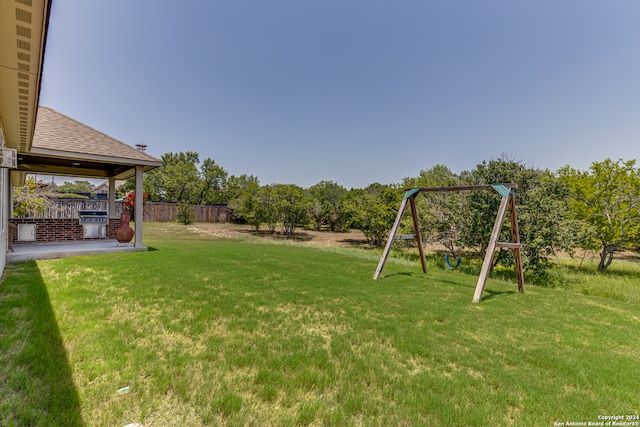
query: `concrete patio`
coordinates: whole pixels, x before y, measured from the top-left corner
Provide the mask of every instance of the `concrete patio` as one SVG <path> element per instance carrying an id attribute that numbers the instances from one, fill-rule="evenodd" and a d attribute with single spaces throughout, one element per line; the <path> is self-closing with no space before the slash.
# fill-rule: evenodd
<path id="1" fill-rule="evenodd" d="M 13 251 L 8 251 L 6 256 L 9 263 L 37 260 L 61 258 L 84 255 L 91 255 L 122 252 L 135 252 L 148 250 L 148 247 L 136 248 L 130 243 L 119 243 L 115 240 L 95 240 L 93 241 L 78 241 L 47 243 L 27 244 L 13 244 Z"/>

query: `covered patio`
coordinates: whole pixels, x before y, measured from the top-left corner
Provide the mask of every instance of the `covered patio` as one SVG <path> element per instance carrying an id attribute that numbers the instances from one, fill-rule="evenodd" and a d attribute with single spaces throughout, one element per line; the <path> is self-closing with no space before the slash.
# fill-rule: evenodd
<path id="1" fill-rule="evenodd" d="M 107 179 L 109 184 L 108 221 L 105 236 L 84 238 L 77 218 L 50 219 L 34 218 L 12 218 L 9 222 L 22 226 L 29 225 L 34 231 L 31 241 L 20 240 L 18 235 L 12 242 L 13 251 L 7 252 L 7 261 L 55 258 L 84 254 L 147 250 L 143 242 L 143 209 L 136 209 L 133 221 L 135 225 L 134 244 L 118 244 L 114 237 L 114 231 L 120 221 L 115 202 L 115 181 L 135 177 L 135 206 L 143 206 L 143 173 L 161 165 L 161 161 L 120 141 L 47 107 L 38 107 L 33 143 L 28 150 L 18 152 L 18 169 L 11 172 L 11 184 L 15 186 L 24 184 L 27 174 L 81 177 Z"/>
<path id="2" fill-rule="evenodd" d="M 8 262 L 19 262 L 70 257 L 75 256 L 104 254 L 122 252 L 127 252 L 146 251 L 147 247 L 138 248 L 131 244 L 125 244 L 119 243 L 115 240 L 109 239 L 107 240 L 79 241 L 21 244 L 13 246 L 13 250 L 8 252 L 6 256 Z"/>

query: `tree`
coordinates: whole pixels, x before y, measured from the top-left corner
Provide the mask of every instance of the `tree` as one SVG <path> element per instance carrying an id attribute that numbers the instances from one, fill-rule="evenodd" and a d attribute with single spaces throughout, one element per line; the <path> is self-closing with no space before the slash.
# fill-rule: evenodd
<path id="1" fill-rule="evenodd" d="M 484 257 L 489 241 L 501 199 L 497 192 L 491 191 L 471 191 L 467 196 L 467 210 L 465 214 L 465 221 L 462 239 L 467 247 L 477 247 L 480 251 L 480 256 Z M 461 173 L 461 180 L 465 185 L 499 184 L 514 183 L 518 184 L 516 199 L 519 211 L 522 205 L 523 194 L 530 189 L 530 178 L 533 171 L 528 171 L 523 163 L 504 157 L 481 162 L 471 171 L 465 171 Z M 503 238 L 507 238 L 506 230 L 504 230 Z M 496 257 L 497 262 L 500 257 Z"/>
<path id="2" fill-rule="evenodd" d="M 256 218 L 260 219 L 261 222 L 266 223 L 269 232 L 274 233 L 279 220 L 279 216 L 276 205 L 276 200 L 274 192 L 274 189 L 277 184 L 272 184 L 261 187 L 253 207 L 253 211 Z"/>
<path id="3" fill-rule="evenodd" d="M 430 169 L 425 170 L 421 170 L 419 176 L 414 178 L 407 177 L 403 181 L 403 185 L 407 188 L 432 187 L 459 185 L 461 179 L 446 166 L 441 164 L 437 164 Z"/>
<path id="4" fill-rule="evenodd" d="M 77 180 L 72 183 L 68 182 L 64 182 L 64 184 L 55 186 L 55 188 L 51 188 L 51 190 L 55 190 L 56 192 L 63 193 L 89 193 L 94 187 L 90 182 L 85 180 L 81 181 Z"/>
<path id="5" fill-rule="evenodd" d="M 637 243 L 640 238 L 640 169 L 635 168 L 635 160 L 624 161 L 621 159 L 615 162 L 609 159 L 599 162 L 592 163 L 588 171 L 579 171 L 567 166 L 558 171 L 559 178 L 570 190 L 570 206 L 575 219 L 582 222 L 590 230 L 591 234 L 584 237 L 580 245 L 586 248 L 600 248 L 600 261 L 597 269 L 602 273 L 611 265 L 616 251 L 631 243 Z"/>
<path id="6" fill-rule="evenodd" d="M 256 232 L 264 221 L 264 217 L 257 207 L 260 190 L 260 186 L 258 178 L 252 175 L 242 175 L 238 177 L 231 175 L 227 181 L 227 192 L 230 200 L 228 204 L 235 222 L 250 224 Z"/>
<path id="7" fill-rule="evenodd" d="M 402 192 L 394 186 L 388 185 L 383 185 L 375 183 L 370 185 L 364 189 L 352 189 L 345 196 L 342 203 L 342 207 L 347 219 L 347 224 L 349 227 L 361 230 L 370 244 L 378 246 L 383 244 L 393 225 L 402 196 Z"/>
<path id="8" fill-rule="evenodd" d="M 194 204 L 199 201 L 202 187 L 201 185 L 199 172 L 197 166 L 199 162 L 199 155 L 195 152 L 187 151 L 186 153 L 180 152 L 175 154 L 171 152 L 162 155 L 162 160 L 163 164 L 159 172 L 162 175 L 160 193 L 164 196 L 164 200 L 170 202 L 176 202 L 187 201 Z"/>
<path id="9" fill-rule="evenodd" d="M 317 229 L 319 230 L 324 226 L 328 226 L 332 232 L 342 227 L 344 220 L 341 204 L 341 200 L 347 192 L 345 188 L 338 184 L 332 181 L 322 181 L 310 187 L 308 190 L 313 205 L 310 211 L 310 215 L 315 223 Z"/>
<path id="10" fill-rule="evenodd" d="M 230 199 L 227 190 L 227 181 L 228 175 L 225 169 L 216 164 L 214 160 L 208 158 L 199 166 L 200 161 L 198 152 L 187 151 L 175 153 L 169 152 L 162 155 L 162 166 L 145 174 L 143 185 L 144 189 L 153 201 L 180 202 L 185 201 L 191 204 L 221 204 L 228 203 Z M 125 184 L 125 189 L 133 190 L 134 185 L 133 178 Z"/>
<path id="11" fill-rule="evenodd" d="M 250 175 L 243 174 L 239 176 L 232 175 L 227 178 L 226 183 L 226 196 L 229 202 L 241 196 L 244 191 L 255 189 L 259 189 L 260 187 L 258 176 Z"/>
<path id="12" fill-rule="evenodd" d="M 224 168 L 216 164 L 214 160 L 207 158 L 204 161 L 200 169 L 201 181 L 201 187 L 198 204 L 224 204 L 229 202 L 226 186 L 228 174 Z"/>
<path id="13" fill-rule="evenodd" d="M 34 177 L 27 177 L 24 186 L 14 187 L 13 192 L 14 211 L 13 214 L 16 217 L 32 217 L 43 212 L 46 208 L 51 208 L 55 206 L 51 199 L 51 193 L 48 186 L 35 181 Z"/>
<path id="14" fill-rule="evenodd" d="M 291 237 L 297 227 L 307 225 L 309 218 L 309 212 L 311 208 L 311 202 L 301 187 L 291 184 L 276 184 L 271 187 L 271 195 L 277 219 L 286 234 L 287 238 Z"/>
<path id="15" fill-rule="evenodd" d="M 520 239 L 524 243 L 522 251 L 524 258 L 524 266 L 534 276 L 541 279 L 546 278 L 550 262 L 550 257 L 556 255 L 559 251 L 572 252 L 583 229 L 578 222 L 572 219 L 571 213 L 567 208 L 569 193 L 568 188 L 560 182 L 552 172 L 546 170 L 537 172 L 531 178 L 535 181 L 533 186 L 527 192 L 521 192 L 519 188 L 516 193 L 518 207 L 517 208 L 520 235 Z"/>

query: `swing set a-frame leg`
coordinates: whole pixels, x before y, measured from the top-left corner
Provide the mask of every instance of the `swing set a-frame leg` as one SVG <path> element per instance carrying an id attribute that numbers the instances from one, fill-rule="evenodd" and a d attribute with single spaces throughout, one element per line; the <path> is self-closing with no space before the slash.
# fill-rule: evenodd
<path id="1" fill-rule="evenodd" d="M 375 272 L 373 276 L 373 280 L 377 280 L 379 277 L 385 264 L 390 251 L 402 218 L 407 204 L 407 197 L 402 202 L 395 220 L 387 241 L 386 245 Z"/>
<path id="2" fill-rule="evenodd" d="M 495 251 L 497 247 L 502 247 L 509 248 L 514 250 L 516 273 L 519 291 L 524 293 L 524 285 L 522 269 L 521 252 L 521 247 L 515 207 L 515 200 L 512 192 L 506 197 L 502 198 L 496 219 L 486 251 L 485 256 L 473 298 L 473 303 L 478 303 L 481 299 L 486 283 L 487 278 L 492 265 Z M 498 242 L 498 240 L 506 212 L 508 206 L 510 213 L 510 224 L 511 228 L 512 242 L 508 243 L 504 243 Z"/>
<path id="3" fill-rule="evenodd" d="M 503 197 L 497 215 L 489 242 L 487 246 L 484 259 L 473 298 L 473 302 L 477 303 L 480 301 L 493 260 L 497 242 L 502 226 L 507 206 L 508 199 Z"/>
<path id="4" fill-rule="evenodd" d="M 407 203 L 409 203 L 411 209 L 414 227 L 414 236 L 417 242 L 422 266 L 423 272 L 426 273 L 427 271 L 426 259 L 422 245 L 422 240 L 417 218 L 417 213 L 415 203 L 415 197 L 416 191 L 410 190 L 405 196 L 402 202 L 387 241 L 386 245 L 375 272 L 373 276 L 374 280 L 378 279 L 386 262 L 397 233 L 398 229 L 406 208 Z"/>
<path id="5" fill-rule="evenodd" d="M 427 269 L 426 260 L 422 243 L 422 239 L 419 224 L 417 215 L 417 211 L 415 203 L 415 196 L 409 197 L 409 202 L 411 210 L 413 222 L 415 239 L 417 243 L 420 259 L 422 267 L 423 273 L 427 273 Z"/>

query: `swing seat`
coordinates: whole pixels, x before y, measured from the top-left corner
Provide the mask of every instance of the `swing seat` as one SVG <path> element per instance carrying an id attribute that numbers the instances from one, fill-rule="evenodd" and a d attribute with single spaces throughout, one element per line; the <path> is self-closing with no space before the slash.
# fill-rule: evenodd
<path id="1" fill-rule="evenodd" d="M 445 256 L 445 262 L 448 269 L 453 270 L 458 267 L 461 263 L 461 258 L 460 256 L 458 257 L 457 258 L 455 266 L 452 266 L 450 262 L 449 256 L 447 253 Z"/>

